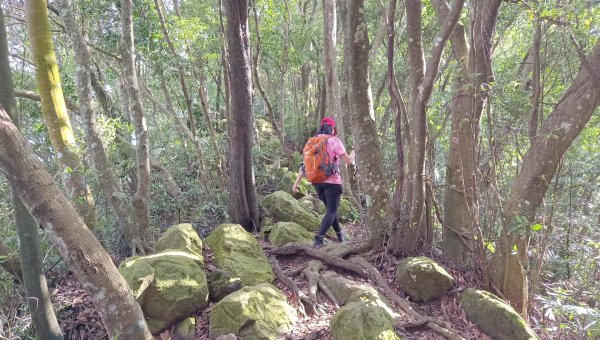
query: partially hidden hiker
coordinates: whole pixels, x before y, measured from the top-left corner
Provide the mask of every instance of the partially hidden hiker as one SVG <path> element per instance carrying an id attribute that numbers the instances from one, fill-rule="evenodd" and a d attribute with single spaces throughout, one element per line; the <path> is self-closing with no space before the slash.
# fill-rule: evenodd
<path id="1" fill-rule="evenodd" d="M 326 117 L 321 121 L 319 130 L 317 134 L 309 139 L 304 148 L 304 162 L 301 166 L 292 189 L 294 193 L 298 192 L 298 187 L 300 182 L 303 177 L 307 178 L 315 188 L 319 199 L 325 204 L 327 211 L 322 220 L 320 228 L 318 233 L 315 237 L 314 246 L 319 247 L 323 245 L 324 237 L 330 227 L 336 232 L 338 241 L 341 242 L 344 240 L 341 228 L 338 219 L 337 214 L 343 189 L 339 168 L 339 161 L 342 160 L 347 164 L 353 164 L 355 156 L 354 150 L 348 155 L 342 142 L 337 136 L 336 124 L 333 118 Z"/>

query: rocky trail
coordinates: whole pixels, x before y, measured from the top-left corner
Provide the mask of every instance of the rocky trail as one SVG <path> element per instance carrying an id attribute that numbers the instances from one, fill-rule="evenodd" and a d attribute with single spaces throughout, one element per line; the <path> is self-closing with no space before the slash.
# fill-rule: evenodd
<path id="1" fill-rule="evenodd" d="M 422 250 L 427 256 L 399 259 L 382 252 L 362 252 L 360 241 L 368 239 L 363 228 L 351 222 L 343 226 L 349 241 L 340 243 L 330 240 L 324 248 L 313 248 L 311 242 L 318 215 L 317 202 L 308 198 L 297 200 L 286 192 L 275 192 L 262 200 L 268 216 L 260 234 L 250 234 L 238 225 L 222 224 L 202 239 L 190 224 L 179 224 L 168 229 L 155 244 L 156 254 L 119 261 L 119 269 L 130 285 L 145 314 L 149 325 L 156 339 L 433 339 L 486 339 L 488 334 L 500 335 L 499 339 L 536 339 L 535 334 L 527 327 L 513 310 L 495 297 L 474 289 L 480 285 L 476 273 L 463 270 L 451 263 L 446 263 L 432 251 Z M 69 339 L 106 339 L 107 335 L 89 299 L 75 280 L 69 276 L 63 278 L 56 291 L 61 327 Z M 349 211 L 341 211 L 342 217 Z"/>

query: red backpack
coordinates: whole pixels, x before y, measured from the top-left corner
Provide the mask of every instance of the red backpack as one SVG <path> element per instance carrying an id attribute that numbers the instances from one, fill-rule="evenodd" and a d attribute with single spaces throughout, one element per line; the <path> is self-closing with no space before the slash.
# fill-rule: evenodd
<path id="1" fill-rule="evenodd" d="M 306 178 L 312 183 L 320 183 L 324 181 L 333 174 L 333 170 L 332 162 L 327 151 L 327 140 L 332 136 L 328 135 L 321 135 L 309 138 L 303 149 L 305 172 Z"/>

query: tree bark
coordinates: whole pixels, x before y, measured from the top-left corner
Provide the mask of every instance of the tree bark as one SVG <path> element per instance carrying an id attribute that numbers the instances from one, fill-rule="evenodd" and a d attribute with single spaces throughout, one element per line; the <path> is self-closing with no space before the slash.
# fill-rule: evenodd
<path id="1" fill-rule="evenodd" d="M 450 258 L 468 265 L 474 265 L 473 255 L 476 245 L 473 227 L 479 224 L 479 205 L 477 187 L 477 175 L 476 152 L 478 147 L 480 118 L 490 93 L 491 85 L 494 81 L 491 67 L 493 39 L 500 1 L 492 0 L 474 4 L 471 16 L 470 44 L 466 41 L 463 24 L 457 23 L 450 38 L 455 58 L 461 62 L 462 71 L 457 85 L 458 89 L 452 107 L 452 123 L 449 153 L 447 159 L 447 184 L 444 201 L 444 220 L 442 232 L 444 254 Z M 445 0 L 436 0 L 432 2 L 440 23 L 445 20 L 450 9 Z"/>
<path id="2" fill-rule="evenodd" d="M 13 188 L 11 188 L 11 195 L 15 221 L 19 243 L 20 264 L 13 258 L 2 265 L 13 275 L 22 279 L 29 311 L 31 314 L 37 335 L 41 339 L 64 339 L 52 306 L 44 272 L 38 231 L 39 231 L 38 223 L 29 212 Z M 2 5 L 0 3 L 0 80 L 0 106 L 7 107 L 7 113 L 18 126 L 19 120 L 16 109 L 16 103 L 9 59 L 9 53 Z M 0 248 L 6 249 L 3 243 Z"/>
<path id="3" fill-rule="evenodd" d="M 134 117 L 134 121 L 136 140 L 137 184 L 136 193 L 133 202 L 136 227 L 137 231 L 137 235 L 129 235 L 128 239 L 132 240 L 130 244 L 132 254 L 140 253 L 145 254 L 147 247 L 144 242 L 149 223 L 150 176 L 149 145 L 149 138 L 145 116 L 139 91 L 139 87 L 135 64 L 135 52 L 132 15 L 133 9 L 132 0 L 121 0 L 122 37 L 120 49 L 123 62 L 123 75 L 125 78 L 125 85 L 127 93 L 129 97 L 129 104 Z"/>
<path id="4" fill-rule="evenodd" d="M 408 180 L 411 184 L 407 193 L 407 199 L 409 203 L 409 218 L 408 225 L 401 225 L 394 235 L 394 248 L 398 251 L 414 251 L 419 244 L 419 236 L 425 225 L 425 161 L 427 138 L 427 107 L 439 69 L 439 64 L 444 47 L 458 20 L 465 0 L 455 0 L 443 24 L 432 48 L 430 57 L 425 65 L 422 40 L 421 3 L 416 1 L 406 1 L 407 32 L 409 37 L 409 46 L 410 80 L 412 91 L 410 101 L 410 107 L 412 116 L 411 123 L 411 142 L 409 148 L 409 176 Z"/>
<path id="5" fill-rule="evenodd" d="M 226 36 L 228 53 L 227 58 L 229 69 L 229 79 L 231 108 L 229 124 L 230 174 L 230 196 L 229 209 L 232 222 L 240 224 L 247 230 L 256 230 L 259 225 L 259 211 L 253 171 L 252 140 L 253 134 L 251 60 L 249 44 L 248 17 L 248 0 L 225 0 L 227 23 Z"/>
<path id="6" fill-rule="evenodd" d="M 117 270 L 109 256 L 69 203 L 26 141 L 20 134 L 3 108 L 0 108 L 0 164 L 7 179 L 28 209 L 44 229 L 49 239 L 59 252 L 91 298 L 111 338 L 124 339 L 152 339 L 141 310 L 126 282 Z"/>
<path id="7" fill-rule="evenodd" d="M 82 33 L 75 20 L 69 0 L 58 0 L 59 11 L 69 37 L 76 51 L 74 55 L 77 66 L 76 80 L 79 103 L 79 111 L 83 114 L 86 128 L 87 149 L 93 161 L 94 167 L 99 176 L 101 185 L 108 203 L 115 216 L 118 225 L 117 229 L 130 247 L 135 244 L 138 231 L 130 213 L 131 209 L 126 197 L 112 173 L 102 140 L 97 126 L 96 115 L 92 105 L 91 85 L 92 61 L 91 54 Z"/>
<path id="8" fill-rule="evenodd" d="M 524 158 L 521 170 L 512 185 L 510 196 L 503 218 L 508 232 L 506 236 L 510 243 L 508 248 L 511 249 L 513 245 L 517 245 L 517 254 L 508 253 L 509 265 L 505 268 L 507 253 L 498 251 L 495 255 L 495 266 L 492 279 L 498 287 L 506 287 L 502 292 L 522 314 L 526 315 L 528 298 L 527 275 L 524 267 L 527 262 L 528 242 L 528 232 L 522 228 L 517 228 L 516 216 L 524 217 L 532 223 L 535 219 L 537 209 L 541 204 L 562 157 L 571 144 L 588 122 L 600 104 L 600 42 L 596 43 L 589 57 L 582 62 L 579 72 L 534 139 Z M 530 226 L 524 226 L 526 230 Z"/>
<path id="9" fill-rule="evenodd" d="M 325 76 L 326 110 L 326 115 L 333 116 L 336 121 L 336 128 L 338 136 L 344 143 L 346 142 L 344 124 L 345 119 L 341 107 L 340 85 L 337 73 L 337 25 L 336 0 L 322 0 L 323 11 L 324 35 L 324 72 Z M 348 182 L 344 187 L 345 195 L 351 199 L 355 205 L 359 205 L 358 200 L 354 197 L 351 186 L 349 185 L 349 178 L 348 169 L 345 163 L 340 164 L 340 173 L 343 179 Z"/>
<path id="10" fill-rule="evenodd" d="M 94 229 L 97 220 L 94 199 L 86 183 L 84 168 L 77 152 L 75 138 L 71 126 L 64 99 L 58 67 L 53 45 L 50 24 L 48 20 L 47 4 L 45 0 L 26 0 L 25 7 L 28 33 L 30 38 L 31 50 L 35 68 L 36 79 L 41 99 L 42 116 L 47 127 L 52 145 L 56 152 L 61 174 L 67 194 L 71 201 L 83 218 L 88 228 Z"/>
<path id="11" fill-rule="evenodd" d="M 353 39 L 347 39 L 349 56 L 348 65 L 349 69 L 354 71 L 349 74 L 349 86 L 353 128 L 352 129 L 356 150 L 357 163 L 360 170 L 359 177 L 360 184 L 363 189 L 362 193 L 367 199 L 366 223 L 371 229 L 369 244 L 373 247 L 383 247 L 385 237 L 391 226 L 391 222 L 388 216 L 390 200 L 388 189 L 387 180 L 383 170 L 383 156 L 377 132 L 372 101 L 369 72 L 368 68 L 369 44 L 365 15 L 364 0 L 351 0 L 348 4 L 347 18 L 348 22 L 348 29 L 347 34 Z"/>

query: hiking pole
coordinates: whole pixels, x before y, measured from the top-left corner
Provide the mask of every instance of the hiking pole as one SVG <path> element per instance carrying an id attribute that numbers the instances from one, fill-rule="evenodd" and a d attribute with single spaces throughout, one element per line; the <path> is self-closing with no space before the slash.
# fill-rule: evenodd
<path id="1" fill-rule="evenodd" d="M 358 206 L 360 218 L 360 222 L 361 226 L 365 226 L 364 215 L 364 211 L 362 202 L 361 181 L 359 174 L 359 167 L 356 161 L 356 157 L 355 155 L 354 166 L 354 175 L 356 180 L 357 186 L 356 185 L 358 196 Z"/>

